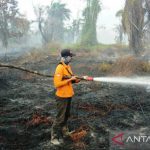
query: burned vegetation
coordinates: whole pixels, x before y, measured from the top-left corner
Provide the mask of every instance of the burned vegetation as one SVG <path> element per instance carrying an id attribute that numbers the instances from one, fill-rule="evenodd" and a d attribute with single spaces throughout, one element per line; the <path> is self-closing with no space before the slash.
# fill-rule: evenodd
<path id="1" fill-rule="evenodd" d="M 103 0 L 86 0 L 82 3 L 80 0 L 72 1 L 57 1 L 53 0 L 47 4 L 45 1 L 26 1 L 26 3 L 20 0 L 0 0 L 0 150 L 88 150 L 129 149 L 124 147 L 115 147 L 112 134 L 116 131 L 121 132 L 120 140 L 122 140 L 122 135 L 127 132 L 138 131 L 141 135 L 145 134 L 150 135 L 150 41 L 150 0 L 124 0 L 123 6 L 119 0 L 113 5 Z M 63 144 L 59 146 L 52 145 L 51 138 L 51 130 L 56 114 L 55 90 L 53 80 L 54 71 L 60 60 L 66 61 L 68 56 L 66 58 L 58 56 L 60 52 L 63 48 L 67 48 L 77 54 L 72 62 L 72 68 L 74 73 L 80 77 L 87 75 L 91 77 L 89 81 L 83 80 L 78 84 L 74 84 L 75 95 L 72 101 L 71 117 L 69 119 L 68 123 L 69 129 L 73 131 L 67 138 L 66 136 Z M 122 84 L 114 83 L 99 79 L 100 83 L 92 77 L 106 77 L 118 79 L 120 77 L 131 77 L 135 81 L 128 84 L 124 78 L 122 78 Z M 130 149 L 136 149 L 149 150 L 150 146 L 136 145 Z M 136 77 L 142 77 L 145 84 L 132 84 L 136 82 Z M 76 17 L 72 14 L 76 10 Z M 32 14 L 34 14 L 34 19 L 31 19 Z M 25 11 L 27 14 L 20 13 Z M 104 2 L 108 3 L 106 7 Z M 105 9 L 110 7 L 112 9 Z"/>
<path id="2" fill-rule="evenodd" d="M 50 142 L 50 130 L 56 114 L 55 103 L 53 81 L 51 78 L 45 78 L 17 70 L 5 68 L 0 68 L 0 117 L 1 115 L 0 124 L 0 144 L 2 149 L 36 149 L 64 149 L 68 150 L 73 149 L 109 149 L 111 143 L 109 135 L 112 130 L 118 130 L 122 131 L 142 128 L 146 128 L 148 133 L 150 121 L 150 95 L 148 87 L 142 87 L 131 85 L 121 85 L 109 83 L 95 82 L 90 82 L 84 81 L 79 84 L 74 86 L 76 95 L 73 100 L 72 109 L 72 115 L 69 121 L 69 128 L 74 132 L 69 136 L 71 137 L 66 139 L 64 144 L 58 147 L 53 146 Z M 106 76 L 111 73 L 111 69 L 108 73 L 98 70 L 100 64 L 95 62 L 95 66 L 91 68 L 86 67 L 91 63 L 89 59 L 80 58 L 80 64 L 73 63 L 74 69 L 79 76 L 86 72 L 93 76 L 102 75 Z M 56 56 L 52 56 L 49 62 L 45 61 L 33 63 L 30 69 L 37 70 L 36 68 L 41 68 L 47 70 L 47 75 L 50 71 L 53 74 L 56 64 L 50 62 L 56 62 Z M 10 60 L 14 63 L 20 60 Z M 30 64 L 22 64 L 26 66 Z M 39 72 L 44 71 L 39 69 Z"/>

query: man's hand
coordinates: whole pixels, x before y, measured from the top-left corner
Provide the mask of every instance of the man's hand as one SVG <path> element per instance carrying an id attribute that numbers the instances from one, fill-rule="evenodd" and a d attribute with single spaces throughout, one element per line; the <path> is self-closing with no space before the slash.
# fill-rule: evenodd
<path id="1" fill-rule="evenodd" d="M 67 81 L 72 81 L 77 79 L 77 76 L 73 76 Z"/>

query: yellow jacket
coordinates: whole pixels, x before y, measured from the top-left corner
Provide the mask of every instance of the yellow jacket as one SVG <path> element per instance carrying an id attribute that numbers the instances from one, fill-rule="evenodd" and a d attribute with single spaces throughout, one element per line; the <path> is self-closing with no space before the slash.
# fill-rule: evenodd
<path id="1" fill-rule="evenodd" d="M 73 75 L 70 65 L 67 65 L 63 62 L 61 62 L 56 68 L 54 76 L 54 85 L 56 89 L 57 89 L 56 94 L 58 97 L 66 98 L 71 97 L 74 95 L 74 91 L 72 85 L 72 81 L 68 81 L 67 79 L 63 79 L 64 76 L 71 76 Z"/>

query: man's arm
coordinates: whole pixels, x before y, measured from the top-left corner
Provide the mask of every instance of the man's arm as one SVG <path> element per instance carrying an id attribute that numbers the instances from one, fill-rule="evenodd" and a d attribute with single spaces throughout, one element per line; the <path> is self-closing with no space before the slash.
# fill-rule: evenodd
<path id="1" fill-rule="evenodd" d="M 76 80 L 76 78 L 74 76 L 69 79 L 63 80 L 62 81 L 63 75 L 63 69 L 62 65 L 58 65 L 55 72 L 54 79 L 54 86 L 57 88 L 65 85 L 69 82 L 74 81 L 72 80 Z"/>

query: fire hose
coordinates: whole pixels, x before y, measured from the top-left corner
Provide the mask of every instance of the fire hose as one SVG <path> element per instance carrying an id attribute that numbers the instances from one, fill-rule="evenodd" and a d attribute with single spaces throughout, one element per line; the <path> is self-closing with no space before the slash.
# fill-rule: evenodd
<path id="1" fill-rule="evenodd" d="M 4 64 L 0 63 L 0 67 L 4 67 L 7 68 L 20 70 L 26 72 L 37 75 L 45 77 L 53 78 L 55 76 L 53 75 L 49 75 L 45 74 L 35 71 L 27 69 L 23 67 L 16 66 L 8 64 Z M 77 79 L 89 81 L 93 81 L 95 79 L 93 77 L 85 76 L 82 77 L 76 76 Z M 63 79 L 69 79 L 73 76 L 64 76 Z"/>

